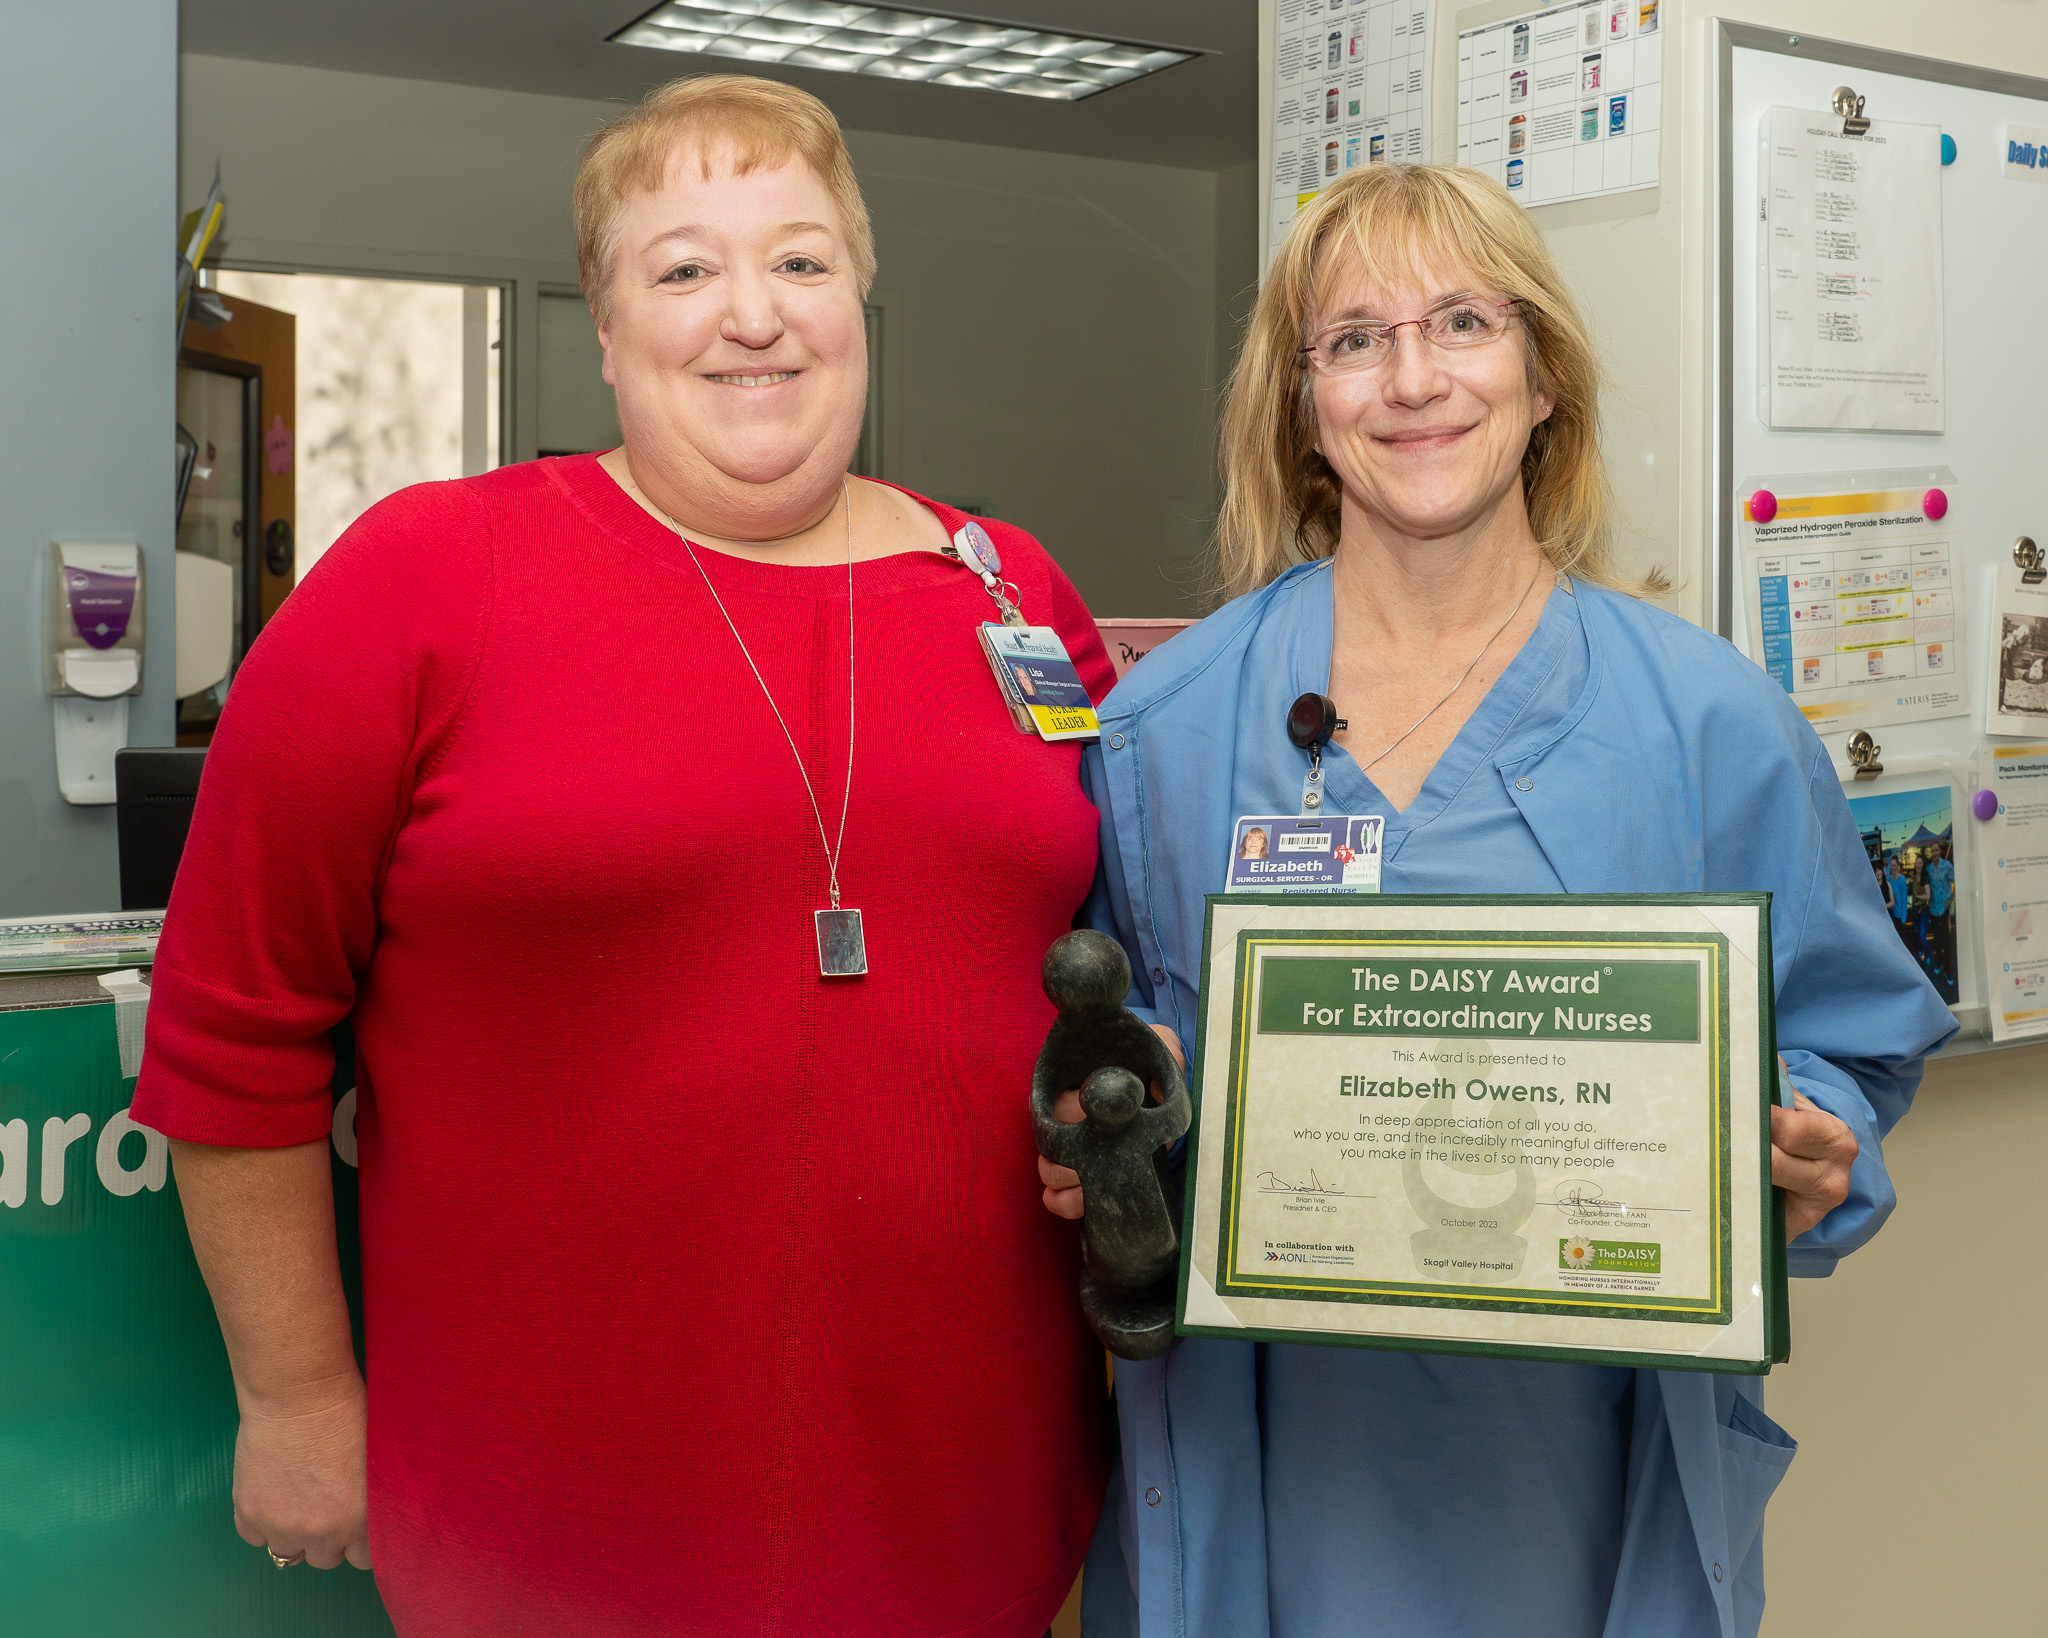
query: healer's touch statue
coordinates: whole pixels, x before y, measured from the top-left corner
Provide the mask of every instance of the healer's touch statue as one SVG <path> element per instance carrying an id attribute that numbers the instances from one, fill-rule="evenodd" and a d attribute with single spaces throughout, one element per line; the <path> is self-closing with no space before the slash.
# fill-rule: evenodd
<path id="1" fill-rule="evenodd" d="M 1175 1213 L 1169 1203 L 1164 1150 L 1188 1130 L 1192 1110 L 1180 1068 L 1159 1036 L 1122 1005 L 1132 985 L 1128 960 L 1116 941 L 1098 932 L 1077 929 L 1053 943 L 1042 965 L 1042 987 L 1059 1011 L 1036 1063 L 1030 1096 L 1039 1153 L 1079 1174 L 1086 1204 L 1081 1230 L 1084 1269 L 1079 1287 L 1085 1316 L 1108 1350 L 1125 1359 L 1155 1358 L 1173 1348 L 1179 1244 Z M 1054 1102 L 1063 1091 L 1078 1087 L 1086 1119 L 1074 1124 L 1055 1119 Z M 1148 1102 L 1148 1088 L 1157 1083 L 1165 1097 L 1158 1105 Z"/>

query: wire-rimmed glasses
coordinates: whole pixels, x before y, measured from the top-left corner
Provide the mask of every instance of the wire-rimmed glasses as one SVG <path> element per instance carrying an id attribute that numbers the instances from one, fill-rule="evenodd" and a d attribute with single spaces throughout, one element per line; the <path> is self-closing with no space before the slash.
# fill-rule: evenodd
<path id="1" fill-rule="evenodd" d="M 1445 351 L 1459 351 L 1488 345 L 1499 340 L 1509 329 L 1511 316 L 1520 305 L 1518 299 L 1480 295 L 1456 297 L 1439 304 L 1418 318 L 1404 321 L 1345 320 L 1323 327 L 1299 350 L 1310 366 L 1326 374 L 1338 375 L 1375 369 L 1394 356 L 1396 332 L 1412 325 L 1429 345 Z"/>

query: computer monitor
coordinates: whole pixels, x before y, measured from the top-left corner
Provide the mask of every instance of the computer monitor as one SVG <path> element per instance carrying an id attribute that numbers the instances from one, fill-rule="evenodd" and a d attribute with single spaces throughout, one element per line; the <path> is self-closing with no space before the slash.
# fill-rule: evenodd
<path id="1" fill-rule="evenodd" d="M 190 826 L 205 754 L 204 748 L 130 748 L 115 753 L 115 775 L 121 906 L 124 910 L 165 909 Z"/>

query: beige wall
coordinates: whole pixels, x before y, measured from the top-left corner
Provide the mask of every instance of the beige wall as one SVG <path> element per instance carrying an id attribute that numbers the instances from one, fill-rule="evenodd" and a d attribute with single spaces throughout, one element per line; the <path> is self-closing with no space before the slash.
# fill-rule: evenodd
<path id="1" fill-rule="evenodd" d="M 1938 1062 L 1886 1151 L 1901 1203 L 1883 1233 L 1828 1280 L 1792 1282 L 1793 1362 L 1770 1377 L 1767 1408 L 1802 1444 L 1767 1518 L 1765 1638 L 1929 1638 L 1932 1634 L 2022 1638 L 2048 1628 L 2048 1398 L 2041 1390 L 2048 1351 L 2048 1302 L 2035 1249 L 2048 1237 L 2048 1188 L 2039 1175 L 2048 1151 L 2048 1045 Z"/>
<path id="2" fill-rule="evenodd" d="M 949 497 L 987 499 L 998 513 L 1038 533 L 1100 613 L 1137 616 L 1182 612 L 1214 511 L 1213 412 L 1229 296 L 1250 275 L 1253 253 L 1233 239 L 1257 231 L 1244 177 L 857 131 L 848 137 L 875 219 L 882 270 L 871 298 L 884 308 L 884 470 L 892 479 Z M 566 200 L 582 141 L 617 109 L 600 103 L 187 55 L 182 61 L 181 198 L 197 202 L 219 158 L 229 199 L 227 257 L 242 264 L 499 280 L 512 286 L 513 453 L 530 453 L 538 444 L 538 289 L 576 282 Z"/>

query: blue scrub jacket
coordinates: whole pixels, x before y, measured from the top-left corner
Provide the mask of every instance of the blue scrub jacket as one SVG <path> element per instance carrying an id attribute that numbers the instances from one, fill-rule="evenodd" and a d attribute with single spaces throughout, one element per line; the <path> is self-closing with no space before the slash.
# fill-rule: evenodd
<path id="1" fill-rule="evenodd" d="M 1509 733 L 1494 761 L 1498 776 L 1569 891 L 1585 894 L 1770 890 L 1779 1047 L 1796 1088 L 1849 1124 L 1860 1145 L 1848 1199 L 1788 1249 L 1792 1274 L 1821 1277 L 1877 1231 L 1896 1204 L 1880 1141 L 1911 1104 L 1926 1054 L 1955 1031 L 1954 1019 L 1893 931 L 1829 755 L 1782 690 L 1723 639 L 1626 595 L 1574 583 L 1591 663 L 1580 699 L 1535 739 Z M 1285 737 L 1282 711 L 1297 692 L 1327 689 L 1332 631 L 1329 563 L 1300 565 L 1153 651 L 1108 696 L 1082 774 L 1101 815 L 1101 869 L 1083 921 L 1120 940 L 1133 963 L 1132 1009 L 1193 1044 L 1205 895 L 1220 890 L 1243 770 L 1298 780 L 1308 763 Z M 1091 1638 L 1139 1628 L 1144 1638 L 1265 1638 L 1269 1630 L 1254 1348 L 1250 1343 L 1191 1337 L 1162 1360 L 1117 1366 L 1122 1463 L 1089 1566 L 1085 1616 Z M 1762 1411 L 1760 1379 L 1692 1372 L 1638 1371 L 1622 1550 L 1606 1635 L 1755 1634 L 1763 1611 L 1761 1532 L 1764 1509 L 1797 1447 Z M 1365 1572 L 1332 1564 L 1329 1574 L 1357 1577 L 1360 1598 L 1372 1596 Z M 1289 1475 L 1289 1482 L 1343 1484 L 1340 1474 Z"/>

